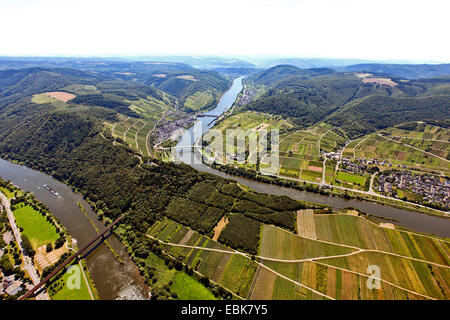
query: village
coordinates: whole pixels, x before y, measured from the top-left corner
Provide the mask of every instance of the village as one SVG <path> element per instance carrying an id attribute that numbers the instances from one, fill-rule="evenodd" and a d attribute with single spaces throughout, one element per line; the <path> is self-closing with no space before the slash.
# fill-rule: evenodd
<path id="1" fill-rule="evenodd" d="M 176 135 L 192 125 L 196 119 L 196 115 L 186 115 L 182 116 L 175 120 L 167 120 L 163 122 L 157 127 L 155 131 L 156 143 L 160 143 Z"/>
<path id="2" fill-rule="evenodd" d="M 413 193 L 419 196 L 421 201 L 431 204 L 435 204 L 446 209 L 450 208 L 450 180 L 438 176 L 418 174 L 415 174 L 410 171 L 404 170 L 391 170 L 380 173 L 378 180 L 378 186 L 377 190 L 381 193 L 393 197 L 400 198 L 398 190 L 405 190 Z"/>

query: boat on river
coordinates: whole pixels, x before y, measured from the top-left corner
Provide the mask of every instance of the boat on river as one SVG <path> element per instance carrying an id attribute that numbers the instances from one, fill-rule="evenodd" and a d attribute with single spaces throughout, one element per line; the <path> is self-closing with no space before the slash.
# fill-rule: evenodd
<path id="1" fill-rule="evenodd" d="M 44 184 L 43 187 L 53 194 L 55 196 L 61 198 L 60 194 L 57 192 L 52 188 L 46 184 Z"/>

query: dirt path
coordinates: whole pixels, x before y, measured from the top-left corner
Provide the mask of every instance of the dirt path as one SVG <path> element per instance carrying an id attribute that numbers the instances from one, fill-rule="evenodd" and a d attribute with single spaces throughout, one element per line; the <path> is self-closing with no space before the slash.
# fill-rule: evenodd
<path id="1" fill-rule="evenodd" d="M 357 147 L 358 149 L 359 145 L 367 139 L 367 137 L 363 139 L 354 146 L 353 151 L 353 158 L 356 158 L 356 152 L 355 154 Z"/>
<path id="2" fill-rule="evenodd" d="M 329 129 L 329 130 L 320 136 L 318 142 L 318 155 L 320 158 L 320 151 L 321 141 L 323 137 L 331 131 L 331 129 Z"/>
<path id="3" fill-rule="evenodd" d="M 257 257 L 263 260 L 287 263 L 296 263 L 309 262 L 321 264 L 326 266 L 369 278 L 369 275 L 357 272 L 352 270 L 337 267 L 321 262 L 316 261 L 335 258 L 347 257 L 364 252 L 376 252 L 390 254 L 390 253 L 377 250 L 365 249 L 358 248 L 357 251 L 346 254 L 330 256 L 325 256 L 301 259 L 291 260 L 280 259 L 258 256 Z M 208 248 L 196 246 L 192 246 L 169 243 L 148 235 L 146 236 L 166 245 L 184 247 L 194 249 L 219 252 L 228 254 L 230 253 L 239 254 L 249 259 L 251 259 L 248 254 L 240 252 L 235 250 L 231 251 L 225 250 Z M 262 263 L 258 262 L 258 267 L 264 268 L 282 278 L 324 297 L 334 300 L 334 298 L 313 289 L 299 282 L 289 278 L 282 274 L 266 266 Z M 380 278 L 379 280 L 404 291 L 432 300 L 436 300 L 436 299 L 400 286 Z M 450 268 L 450 266 L 446 266 L 427 261 L 421 259 L 411 258 L 412 259 L 413 260 L 431 264 L 446 268 Z M 341 244 L 332 243 L 327 241 L 320 241 L 340 246 Z M 410 258 L 396 254 L 392 254 L 392 255 L 405 258 Z"/>
<path id="4" fill-rule="evenodd" d="M 442 157 L 438 156 L 434 154 L 420 149 L 405 143 L 400 142 L 384 136 L 380 134 L 378 134 L 378 136 L 395 143 L 398 144 L 408 147 L 413 149 L 431 156 L 435 157 L 448 163 L 450 161 Z"/>
<path id="5" fill-rule="evenodd" d="M 139 147 L 138 142 L 138 135 L 141 130 L 145 127 L 147 123 L 146 124 L 145 120 L 143 126 L 139 129 L 137 131 L 135 135 L 135 142 L 137 150 L 142 154 L 142 152 Z"/>
<path id="6" fill-rule="evenodd" d="M 437 299 L 411 290 L 400 286 L 381 278 L 378 280 L 392 286 L 410 293 L 413 294 L 421 296 L 427 299 L 433 300 L 437 300 Z M 312 261 L 312 263 L 314 263 L 322 265 L 327 267 L 358 275 L 364 277 L 368 278 L 371 276 L 370 275 L 342 268 L 327 264 L 322 262 Z"/>

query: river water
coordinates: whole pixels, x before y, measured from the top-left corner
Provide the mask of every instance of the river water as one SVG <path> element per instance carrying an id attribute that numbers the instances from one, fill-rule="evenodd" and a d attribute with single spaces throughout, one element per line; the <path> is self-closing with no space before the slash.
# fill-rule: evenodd
<path id="1" fill-rule="evenodd" d="M 0 159 L 0 177 L 5 180 L 10 180 L 15 185 L 24 190 L 33 192 L 36 198 L 49 207 L 51 211 L 67 229 L 71 236 L 77 240 L 79 248 L 81 247 L 97 235 L 96 231 L 89 221 L 83 214 L 76 203 L 81 202 L 91 220 L 95 223 L 99 230 L 104 230 L 105 226 L 97 220 L 97 216 L 80 194 L 74 192 L 67 186 L 48 175 L 38 171 Z M 124 248 L 114 236 L 110 236 L 107 240 L 125 263 L 120 264 L 105 244 L 100 245 L 88 254 L 86 261 L 101 299 L 109 300 L 116 299 L 148 299 L 149 295 L 148 289 L 134 264 L 129 257 Z M 61 198 L 56 197 L 42 186 L 45 184 L 49 185 L 60 194 Z"/>
<path id="2" fill-rule="evenodd" d="M 177 145 L 176 154 L 178 159 L 200 171 L 207 172 L 226 178 L 234 180 L 249 187 L 255 191 L 265 193 L 288 196 L 294 199 L 324 204 L 329 205 L 337 209 L 340 208 L 352 207 L 360 210 L 363 212 L 385 218 L 396 220 L 395 224 L 405 227 L 413 231 L 434 234 L 441 237 L 450 237 L 450 220 L 392 207 L 373 202 L 353 199 L 348 200 L 338 197 L 328 196 L 264 183 L 240 177 L 232 176 L 211 168 L 201 163 L 201 156 L 191 148 L 195 141 L 200 137 L 202 133 L 206 133 L 215 124 L 214 118 L 207 117 L 203 118 L 199 118 L 198 123 L 185 132 L 180 138 Z M 234 80 L 232 86 L 222 97 L 217 107 L 205 114 L 220 115 L 231 107 L 239 94 L 243 87 L 242 77 Z"/>
<path id="3" fill-rule="evenodd" d="M 347 200 L 337 197 L 327 196 L 263 183 L 235 176 L 231 176 L 200 163 L 193 164 L 193 159 L 199 158 L 193 152 L 191 147 L 196 139 L 213 126 L 215 122 L 214 117 L 199 118 L 198 123 L 184 133 L 177 144 L 177 155 L 180 160 L 201 171 L 208 172 L 226 178 L 234 180 L 258 192 L 289 196 L 295 199 L 330 205 L 335 208 L 353 207 L 370 214 L 397 220 L 396 224 L 406 227 L 414 231 L 433 234 L 443 237 L 450 237 L 450 220 L 386 206 L 372 202 L 351 199 Z M 97 219 L 96 215 L 81 195 L 74 192 L 67 186 L 48 175 L 38 171 L 0 159 L 0 177 L 11 182 L 24 190 L 33 192 L 37 199 L 48 206 L 51 211 L 61 222 L 77 241 L 79 248 L 96 236 L 96 231 L 80 210 L 76 202 L 81 202 L 90 217 L 101 231 L 105 228 Z M 149 291 L 137 269 L 118 240 L 113 236 L 108 238 L 112 246 L 125 263 L 120 265 L 104 243 L 91 252 L 86 258 L 88 266 L 100 295 L 101 299 L 148 299 Z M 206 113 L 208 115 L 220 115 L 231 107 L 243 87 L 242 77 L 234 80 L 229 90 L 223 95 L 216 108 Z M 62 196 L 57 198 L 42 186 L 47 183 Z"/>

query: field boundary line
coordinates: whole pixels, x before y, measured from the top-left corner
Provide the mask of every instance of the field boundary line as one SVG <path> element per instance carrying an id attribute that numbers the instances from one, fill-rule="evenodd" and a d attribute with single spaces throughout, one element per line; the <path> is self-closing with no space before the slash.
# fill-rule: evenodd
<path id="1" fill-rule="evenodd" d="M 144 123 L 142 127 L 137 130 L 135 134 L 135 141 L 136 147 L 141 154 L 142 154 L 142 152 L 139 147 L 138 142 L 138 136 L 139 132 L 148 124 L 144 121 L 142 122 Z"/>
<path id="2" fill-rule="evenodd" d="M 314 241 L 322 242 L 328 244 L 338 246 L 345 247 L 357 250 L 357 251 L 350 254 L 345 255 L 351 255 L 364 252 L 374 252 L 398 257 L 417 261 L 420 262 L 435 265 L 441 267 L 450 269 L 450 265 L 443 265 L 438 263 L 425 260 L 417 258 L 411 257 L 406 256 L 395 253 L 373 249 L 366 249 L 358 247 L 342 244 L 335 243 L 324 240 L 316 239 L 303 236 L 289 232 L 281 228 L 276 226 L 271 226 L 288 233 L 294 236 Z M 317 258 L 308 258 L 311 259 L 322 259 L 325 257 L 319 257 Z M 286 259 L 286 263 L 290 260 Z M 344 254 L 340 256 L 345 256 Z M 259 257 L 262 258 L 264 257 Z"/>
<path id="3" fill-rule="evenodd" d="M 291 282 L 315 293 L 318 295 L 325 297 L 331 300 L 336 300 L 336 299 L 332 297 L 320 292 L 305 285 L 300 282 L 294 280 L 266 266 L 260 262 L 258 262 L 259 265 L 264 268 L 270 271 L 280 277 Z"/>
<path id="4" fill-rule="evenodd" d="M 450 143 L 450 141 L 440 140 L 429 139 L 421 138 L 416 138 L 404 136 L 395 136 L 391 135 L 389 136 L 395 138 L 410 139 L 417 140 L 428 141 L 437 142 Z"/>
<path id="5" fill-rule="evenodd" d="M 298 259 L 284 259 L 272 258 L 260 256 L 255 256 L 263 260 L 284 263 L 301 263 L 310 261 L 310 262 L 322 264 L 349 272 L 362 275 L 368 277 L 367 275 L 350 270 L 337 267 L 316 261 L 318 260 L 333 259 L 345 257 L 367 252 L 374 252 L 382 254 L 386 254 L 396 256 L 402 258 L 418 261 L 423 263 L 430 264 L 445 268 L 450 268 L 450 266 L 447 266 L 432 262 L 420 259 L 400 255 L 393 253 L 370 249 L 366 249 L 358 248 L 357 251 L 346 254 L 331 256 L 326 256 Z M 235 250 L 229 251 L 225 250 L 202 247 L 176 244 L 167 242 L 146 234 L 146 236 L 161 243 L 171 246 L 180 247 L 224 253 L 241 255 L 249 259 L 251 259 L 248 254 Z M 325 297 L 335 300 L 335 299 L 317 291 L 299 282 L 289 278 L 266 266 L 262 262 L 258 262 L 258 265 L 263 267 L 283 278 Z M 436 299 L 404 288 L 383 279 L 379 279 L 390 285 L 417 295 L 425 297 L 429 299 L 436 300 Z M 311 240 L 316 240 L 305 237 L 299 237 Z M 334 244 L 329 242 L 325 241 L 325 243 Z M 315 241 L 321 241 L 320 239 Z"/>
<path id="6" fill-rule="evenodd" d="M 387 283 L 387 284 L 397 288 L 413 294 L 418 295 L 431 300 L 439 300 L 436 298 L 430 297 L 426 295 L 413 291 L 395 284 L 381 278 L 378 279 L 381 281 Z M 359 275 L 367 278 L 371 277 L 369 275 L 355 271 L 339 267 L 327 264 L 327 263 L 320 262 L 314 261 L 310 262 L 326 266 L 330 268 L 332 268 L 351 273 Z"/>
<path id="7" fill-rule="evenodd" d="M 416 233 L 412 231 L 398 229 L 394 229 L 395 231 L 400 232 L 406 233 L 418 236 L 432 239 L 438 241 L 450 244 L 450 241 L 433 236 L 417 233 Z M 336 216 L 343 215 L 345 216 L 349 216 L 361 219 L 379 228 L 383 229 L 385 228 L 376 223 L 362 216 L 358 216 L 345 213 L 332 213 L 330 214 L 326 214 L 327 216 L 331 216 L 331 215 Z M 314 215 L 318 216 L 322 216 L 324 215 L 316 214 Z"/>
<path id="8" fill-rule="evenodd" d="M 449 163 L 450 161 L 446 159 L 434 154 L 423 150 L 415 147 L 408 144 L 391 139 L 380 134 L 377 134 L 378 136 L 395 143 L 398 144 L 403 145 L 426 154 L 437 158 L 446 162 Z"/>
<path id="9" fill-rule="evenodd" d="M 356 152 L 355 154 L 357 147 L 360 147 L 358 146 L 368 138 L 366 137 L 364 138 L 353 147 L 353 158 L 356 158 Z"/>

